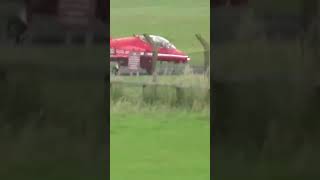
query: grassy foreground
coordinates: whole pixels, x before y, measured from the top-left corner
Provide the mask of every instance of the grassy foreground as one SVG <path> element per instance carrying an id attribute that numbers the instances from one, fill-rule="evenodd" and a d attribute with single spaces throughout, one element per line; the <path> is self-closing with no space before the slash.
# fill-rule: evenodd
<path id="1" fill-rule="evenodd" d="M 159 76 L 156 84 L 160 84 L 156 86 L 152 82 L 152 77 L 148 76 L 142 77 L 124 77 L 118 76 L 110 78 L 114 81 L 110 90 L 110 100 L 116 102 L 120 100 L 128 101 L 134 104 L 141 104 L 147 106 L 151 106 L 159 105 L 176 108 L 177 107 L 187 109 L 191 109 L 196 111 L 204 109 L 209 109 L 210 103 L 210 84 L 209 80 L 206 76 L 202 75 L 198 75 L 185 73 L 184 75 L 174 76 Z M 127 83 L 136 83 L 140 84 L 142 83 L 146 85 L 144 88 L 141 86 L 132 86 Z M 182 87 L 184 88 L 176 88 L 176 86 Z M 168 85 L 166 86 L 159 86 L 161 85 Z"/>
<path id="2" fill-rule="evenodd" d="M 210 178 L 210 130 L 209 115 L 208 111 L 198 112 L 189 112 L 179 109 L 173 109 L 169 110 L 168 107 L 137 107 L 130 103 L 126 102 L 111 103 L 111 159 L 110 163 L 111 167 L 111 180 L 132 179 L 147 179 L 160 180 L 164 179 L 168 180 L 189 179 L 191 180 L 196 179 L 204 180 Z"/>
<path id="3" fill-rule="evenodd" d="M 185 89 L 184 103 L 176 103 L 176 92 L 174 86 L 171 88 L 163 88 L 157 87 L 155 95 L 151 89 L 146 88 L 143 94 L 141 87 L 133 87 L 124 85 L 112 86 L 110 95 L 111 107 L 110 118 L 111 116 L 111 159 L 110 163 L 111 167 L 111 180 L 130 179 L 176 180 L 181 179 L 210 179 L 210 116 L 209 103 L 203 99 L 208 95 L 196 88 L 209 88 L 209 81 L 205 76 L 189 74 L 181 76 L 158 76 L 158 84 L 166 84 L 177 85 L 195 88 L 195 90 Z M 131 82 L 151 84 L 151 76 L 144 76 L 142 77 L 113 77 L 112 80 L 127 82 Z M 153 104 L 145 99 L 154 99 Z"/>

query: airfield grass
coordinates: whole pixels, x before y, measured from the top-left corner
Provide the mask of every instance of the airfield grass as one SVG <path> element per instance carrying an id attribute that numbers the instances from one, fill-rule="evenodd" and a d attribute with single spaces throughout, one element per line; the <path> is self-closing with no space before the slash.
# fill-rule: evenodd
<path id="1" fill-rule="evenodd" d="M 203 54 L 202 56 L 203 48 L 194 35 L 199 32 L 208 42 L 210 38 L 210 2 L 207 0 L 202 0 L 195 2 L 191 0 L 178 0 L 174 1 L 164 0 L 155 1 L 141 0 L 112 0 L 110 3 L 111 6 L 110 11 L 110 32 L 112 37 L 130 36 L 134 34 L 148 33 L 151 34 L 160 35 L 166 38 L 176 45 L 177 48 L 187 52 L 192 58 L 191 64 L 198 65 L 203 63 Z"/>
<path id="2" fill-rule="evenodd" d="M 165 106 L 151 107 L 137 107 L 133 104 L 129 102 L 112 102 L 111 105 L 111 159 L 110 163 L 111 167 L 111 180 L 130 179 L 160 179 L 174 180 L 183 179 L 210 179 L 210 132 L 209 111 L 197 111 L 192 112 L 181 109 L 171 109 Z"/>
<path id="3" fill-rule="evenodd" d="M 126 86 L 111 88 L 110 98 L 111 102 L 111 149 L 111 180 L 126 179 L 166 179 L 170 180 L 183 179 L 210 179 L 210 114 L 209 105 L 205 104 L 201 107 L 195 102 L 192 107 L 183 105 L 176 105 L 169 103 L 173 97 L 168 91 L 175 91 L 175 89 L 158 89 L 157 93 L 162 95 L 160 99 L 155 103 L 149 103 L 145 101 L 141 92 L 141 88 Z M 178 76 L 159 76 L 157 82 L 161 84 L 167 84 L 189 86 L 195 87 L 200 86 L 208 87 L 209 83 L 203 75 L 186 74 Z M 151 83 L 152 76 L 130 77 L 119 77 L 112 77 L 112 80 L 126 82 Z M 187 101 L 193 101 L 193 98 L 188 97 Z M 198 94 L 202 94 L 198 90 Z M 155 96 L 151 93 L 150 96 Z"/>

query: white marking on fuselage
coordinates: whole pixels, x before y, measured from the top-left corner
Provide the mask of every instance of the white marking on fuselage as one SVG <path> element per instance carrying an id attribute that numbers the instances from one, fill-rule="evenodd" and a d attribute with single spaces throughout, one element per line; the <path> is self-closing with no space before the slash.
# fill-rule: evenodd
<path id="1" fill-rule="evenodd" d="M 188 56 L 184 55 L 180 55 L 168 54 L 158 53 L 158 56 L 162 56 L 173 57 L 177 57 L 180 58 L 178 57 L 183 58 L 188 58 Z M 152 53 L 146 53 L 147 56 L 152 56 Z"/>

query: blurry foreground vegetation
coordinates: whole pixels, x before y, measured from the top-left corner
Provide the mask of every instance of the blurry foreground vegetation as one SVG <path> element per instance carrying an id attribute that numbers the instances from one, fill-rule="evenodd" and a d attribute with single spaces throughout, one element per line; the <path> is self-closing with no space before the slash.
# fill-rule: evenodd
<path id="1" fill-rule="evenodd" d="M 106 131 L 107 125 L 105 119 L 107 111 L 104 102 L 104 83 L 105 49 L 101 48 L 84 49 L 80 47 L 76 48 L 34 48 L 22 47 L 14 49 L 1 49 L 0 69 L 2 76 L 0 84 L 1 88 L 0 125 L 0 138 L 2 143 L 0 153 L 0 169 L 1 179 L 44 179 L 56 178 L 61 179 L 99 179 L 106 176 Z"/>
<path id="2" fill-rule="evenodd" d="M 231 179 L 242 177 L 246 179 L 298 179 L 310 177 L 318 177 L 317 163 L 320 159 L 319 148 L 320 126 L 319 122 L 320 114 L 317 107 L 319 107 L 318 60 L 315 54 L 315 47 L 307 43 L 302 43 L 300 36 L 290 40 L 279 37 L 275 39 L 268 39 L 263 24 L 256 20 L 255 15 L 251 15 L 237 30 L 244 33 L 239 33 L 237 39 L 216 48 L 214 56 L 213 78 L 217 82 L 212 85 L 216 87 L 216 101 L 213 105 L 216 109 L 216 115 L 213 122 L 213 132 L 215 136 L 216 178 Z M 305 36 L 305 42 L 315 37 L 310 31 Z"/>

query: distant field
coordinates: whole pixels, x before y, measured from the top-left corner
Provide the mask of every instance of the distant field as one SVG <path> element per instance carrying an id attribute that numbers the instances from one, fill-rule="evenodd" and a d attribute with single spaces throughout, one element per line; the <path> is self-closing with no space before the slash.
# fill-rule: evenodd
<path id="1" fill-rule="evenodd" d="M 111 0 L 111 15 L 110 19 L 111 27 L 111 36 L 115 37 L 130 36 L 134 34 L 145 33 L 160 35 L 165 37 L 174 43 L 178 48 L 188 52 L 193 59 L 192 64 L 198 64 L 202 65 L 203 60 L 201 52 L 203 52 L 202 47 L 195 37 L 195 33 L 201 33 L 209 42 L 210 36 L 210 0 L 204 0 L 195 1 L 189 0 L 177 0 L 173 1 L 165 0 L 154 1 L 140 0 Z"/>
<path id="2" fill-rule="evenodd" d="M 189 112 L 181 110 L 169 109 L 165 107 L 149 107 L 141 108 L 129 103 L 116 103 L 111 105 L 111 176 L 110 180 L 118 180 L 127 179 L 138 180 L 142 179 L 163 180 L 178 180 L 182 179 L 191 180 L 196 179 L 205 180 L 210 178 L 210 141 L 209 116 L 208 111 L 198 112 Z"/>

